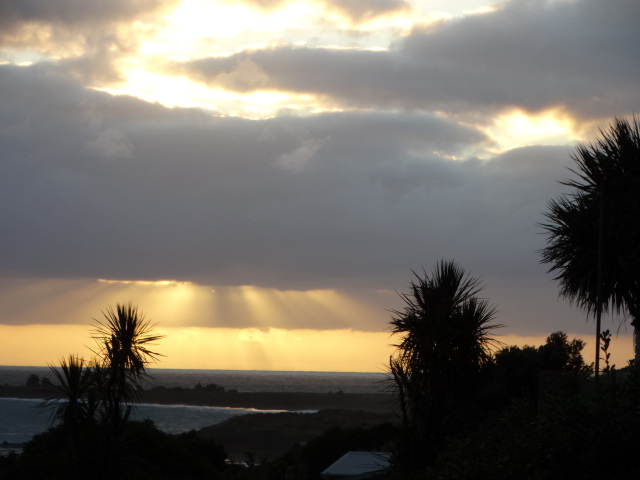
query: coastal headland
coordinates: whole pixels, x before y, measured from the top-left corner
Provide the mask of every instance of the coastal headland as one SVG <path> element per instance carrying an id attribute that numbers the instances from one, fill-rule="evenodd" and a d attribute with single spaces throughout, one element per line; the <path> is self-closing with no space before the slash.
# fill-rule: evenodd
<path id="1" fill-rule="evenodd" d="M 251 408 L 259 410 L 312 411 L 331 409 L 344 409 L 380 412 L 389 412 L 393 410 L 392 395 L 384 393 L 352 393 L 332 392 L 328 393 L 290 392 L 246 392 L 226 391 L 222 389 L 172 388 L 157 388 L 141 390 L 136 401 L 140 403 L 171 405 L 190 405 L 235 408 Z M 50 391 L 46 387 L 8 386 L 0 386 L 0 398 L 46 398 L 50 396 Z"/>
<path id="2" fill-rule="evenodd" d="M 302 444 L 332 428 L 339 427 L 343 429 L 358 428 L 367 428 L 384 423 L 397 423 L 399 418 L 395 412 L 392 395 L 384 393 L 351 393 L 333 392 L 329 393 L 249 392 L 223 391 L 225 389 L 189 388 L 156 388 L 140 391 L 136 402 L 150 404 L 175 405 L 189 405 L 283 411 L 279 413 L 259 413 L 237 416 L 219 424 L 203 428 L 197 433 L 204 438 L 212 438 L 224 446 L 231 459 L 245 461 L 247 452 L 252 452 L 258 458 L 274 458 L 285 453 L 288 449 L 297 444 Z M 46 398 L 51 393 L 43 386 L 32 387 L 0 385 L 0 398 Z"/>
<path id="3" fill-rule="evenodd" d="M 392 410 L 392 398 L 389 394 L 373 393 L 340 393 L 276 392 L 212 392 L 189 389 L 177 390 L 173 389 L 159 390 L 143 390 L 137 400 L 142 403 L 198 405 L 221 407 L 246 408 L 252 408 L 260 410 L 274 410 L 297 411 L 336 409 L 348 409 L 381 412 L 388 412 Z"/>
<path id="4" fill-rule="evenodd" d="M 398 424 L 400 419 L 396 414 L 389 412 L 380 412 L 345 409 L 329 409 L 306 414 L 294 412 L 270 413 L 259 413 L 235 416 L 221 423 L 200 429 L 197 433 L 201 438 L 212 439 L 224 446 L 229 458 L 234 461 L 246 461 L 249 453 L 257 459 L 274 459 L 284 454 L 296 445 L 303 445 L 333 429 L 349 430 L 358 429 L 368 430 L 384 424 Z"/>

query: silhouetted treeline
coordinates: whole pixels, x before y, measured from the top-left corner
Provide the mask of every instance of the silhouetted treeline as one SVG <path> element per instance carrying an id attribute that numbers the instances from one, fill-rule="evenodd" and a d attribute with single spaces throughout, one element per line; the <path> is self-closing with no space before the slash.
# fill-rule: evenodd
<path id="1" fill-rule="evenodd" d="M 211 440 L 201 439 L 193 432 L 172 436 L 161 431 L 150 421 L 127 421 L 121 434 L 109 471 L 110 477 L 126 480 L 155 480 L 210 479 L 221 478 L 220 473 L 225 467 L 226 454 L 223 447 Z M 80 479 L 89 480 L 105 478 L 104 451 L 109 447 L 109 436 L 97 425 L 91 429 L 83 429 L 81 438 L 72 439 L 64 425 L 58 425 L 35 437 L 25 445 L 23 453 L 19 455 L 0 456 L 0 477 L 4 480 L 22 480 L 27 479 L 58 480 Z"/>

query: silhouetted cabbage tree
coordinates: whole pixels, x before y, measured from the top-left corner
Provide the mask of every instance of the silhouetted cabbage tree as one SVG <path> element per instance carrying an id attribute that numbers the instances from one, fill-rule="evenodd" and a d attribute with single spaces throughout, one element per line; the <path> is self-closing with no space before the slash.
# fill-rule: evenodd
<path id="1" fill-rule="evenodd" d="M 490 337 L 491 330 L 501 326 L 491 324 L 496 310 L 484 300 L 477 297 L 481 289 L 479 279 L 468 275 L 454 261 L 442 261 L 435 268 L 432 274 L 415 275 L 408 292 L 401 295 L 405 305 L 403 310 L 393 311 L 391 323 L 393 334 L 402 335 L 395 354 L 389 361 L 403 421 L 404 437 L 396 456 L 396 461 L 401 468 L 414 470 L 432 461 L 437 444 L 441 440 L 446 422 L 465 402 L 479 385 L 483 367 L 491 361 L 491 349 L 500 343 Z"/>
<path id="2" fill-rule="evenodd" d="M 127 427 L 132 405 L 145 377 L 148 365 L 160 356 L 150 349 L 151 345 L 163 337 L 152 332 L 154 325 L 147 321 L 137 308 L 130 303 L 125 305 L 118 304 L 115 309 L 110 307 L 103 313 L 104 321 L 97 321 L 92 336 L 97 343 L 96 358 L 88 361 L 73 355 L 62 359 L 59 367 L 51 367 L 57 381 L 49 387 L 49 397 L 42 405 L 52 409 L 52 418 L 70 433 L 71 461 L 76 467 L 79 477 L 82 478 L 83 464 L 88 461 L 86 444 L 91 444 L 103 463 L 98 469 L 103 473 L 97 478 L 120 478 L 119 462 L 123 458 L 122 435 Z"/>
<path id="3" fill-rule="evenodd" d="M 561 183 L 574 189 L 572 193 L 564 195 L 549 202 L 546 215 L 547 222 L 541 225 L 547 234 L 547 246 L 541 250 L 542 262 L 550 265 L 549 271 L 560 284 L 560 295 L 575 303 L 597 318 L 596 375 L 599 369 L 600 313 L 610 311 L 628 314 L 636 331 L 636 359 L 640 359 L 640 343 L 638 339 L 640 316 L 640 201 L 640 123 L 636 116 L 631 121 L 617 117 L 609 128 L 600 132 L 600 138 L 593 143 L 579 146 L 572 158 L 576 164 L 576 169 L 571 171 L 579 178 Z"/>
<path id="4" fill-rule="evenodd" d="M 82 357 L 70 355 L 66 358 L 61 358 L 59 367 L 49 366 L 54 376 L 54 382 L 47 386 L 48 399 L 41 405 L 52 410 L 52 419 L 59 422 L 75 431 L 84 423 L 91 420 L 93 413 L 90 408 L 87 398 L 92 387 L 92 377 L 91 370 Z"/>
<path id="5" fill-rule="evenodd" d="M 116 432 L 122 422 L 128 418 L 132 402 L 141 386 L 146 374 L 146 367 L 158 358 L 159 354 L 148 349 L 151 345 L 163 337 L 153 333 L 153 325 L 138 311 L 137 307 L 130 303 L 126 305 L 117 304 L 115 309 L 109 306 L 103 314 L 104 321 L 96 321 L 97 325 L 93 332 L 93 337 L 97 343 L 98 362 L 95 374 L 95 383 L 101 399 L 103 419 Z"/>

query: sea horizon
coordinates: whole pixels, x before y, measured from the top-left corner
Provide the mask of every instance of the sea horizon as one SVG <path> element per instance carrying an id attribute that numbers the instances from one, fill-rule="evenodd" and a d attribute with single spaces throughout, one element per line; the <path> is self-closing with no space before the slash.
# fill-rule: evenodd
<path id="1" fill-rule="evenodd" d="M 315 373 L 361 373 L 365 374 L 374 373 L 386 373 L 379 371 L 340 370 L 293 370 L 271 369 L 239 369 L 209 368 L 193 368 L 153 367 L 147 367 L 148 369 L 153 371 L 162 370 L 192 370 L 215 371 L 228 371 L 251 372 L 292 372 Z M 40 369 L 44 368 L 57 367 L 57 365 L 24 365 L 2 364 L 0 368 L 36 368 Z"/>
<path id="2" fill-rule="evenodd" d="M 241 392 L 298 392 L 325 393 L 341 391 L 345 393 L 376 393 L 385 390 L 384 384 L 390 374 L 382 372 L 333 372 L 311 371 L 269 370 L 184 369 L 154 368 L 150 367 L 143 388 L 147 389 L 162 386 L 169 388 L 193 388 L 197 385 L 205 386 L 214 384 L 228 390 L 235 390 Z M 40 379 L 54 380 L 50 366 L 1 365 L 0 370 L 0 386 L 24 386 L 31 375 L 36 375 Z"/>

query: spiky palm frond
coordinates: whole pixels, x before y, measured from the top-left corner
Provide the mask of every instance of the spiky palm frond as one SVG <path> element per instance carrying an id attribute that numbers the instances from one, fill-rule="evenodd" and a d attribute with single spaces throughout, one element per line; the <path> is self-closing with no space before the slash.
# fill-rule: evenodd
<path id="1" fill-rule="evenodd" d="M 118 436 L 131 411 L 131 405 L 138 393 L 146 373 L 147 366 L 161 355 L 151 350 L 150 346 L 163 337 L 153 333 L 154 326 L 139 313 L 136 307 L 130 304 L 118 304 L 115 309 L 108 307 L 103 313 L 104 321 L 97 321 L 92 335 L 98 346 L 98 360 L 95 370 L 96 393 L 100 408 L 99 413 L 103 423 L 109 426 L 113 439 Z"/>
<path id="2" fill-rule="evenodd" d="M 103 314 L 105 321 L 96 320 L 97 325 L 92 336 L 98 343 L 102 357 L 107 365 L 123 369 L 137 377 L 143 374 L 148 364 L 158 359 L 162 355 L 152 351 L 147 347 L 163 338 L 163 336 L 152 333 L 155 326 L 145 319 L 143 315 L 138 313 L 137 308 L 130 303 L 126 305 L 118 304 L 115 310 L 109 306 Z"/>
<path id="3" fill-rule="evenodd" d="M 436 266 L 431 276 L 425 273 L 421 276 L 414 272 L 415 279 L 410 286 L 410 293 L 401 295 L 405 305 L 404 311 L 392 311 L 392 332 L 405 334 L 398 346 L 398 354 L 406 363 L 415 365 L 412 370 L 431 370 L 443 372 L 464 365 L 471 365 L 475 368 L 484 364 L 491 355 L 490 348 L 498 343 L 488 335 L 491 330 L 501 326 L 490 323 L 495 315 L 495 309 L 476 297 L 481 289 L 480 279 L 465 274 L 464 270 L 454 263 L 442 261 Z"/>
<path id="4" fill-rule="evenodd" d="M 91 373 L 84 359 L 74 355 L 69 355 L 69 358 L 61 358 L 59 367 L 51 365 L 49 367 L 57 382 L 47 386 L 48 397 L 40 406 L 52 411 L 52 422 L 59 421 L 66 425 L 73 426 L 91 418 L 91 412 L 88 406 L 87 399 L 88 393 L 91 387 Z"/>
<path id="5" fill-rule="evenodd" d="M 490 361 L 492 348 L 498 348 L 501 344 L 490 336 L 492 330 L 501 326 L 491 323 L 495 315 L 495 309 L 484 300 L 477 298 L 481 285 L 479 279 L 469 276 L 454 262 L 441 261 L 434 269 L 432 275 L 414 273 L 415 278 L 411 283 L 408 293 L 400 295 L 406 305 L 403 310 L 392 311 L 391 327 L 394 334 L 402 335 L 395 356 L 391 357 L 389 366 L 393 379 L 406 433 L 407 449 L 401 454 L 408 456 L 402 461 L 414 466 L 423 465 L 427 461 L 448 417 L 478 383 L 482 367 Z"/>
<path id="6" fill-rule="evenodd" d="M 571 158 L 576 164 L 577 168 L 571 170 L 580 179 L 561 182 L 565 185 L 585 193 L 598 193 L 603 187 L 609 190 L 622 187 L 620 191 L 627 192 L 626 184 L 637 182 L 639 163 L 638 155 L 640 151 L 640 119 L 634 115 L 630 121 L 624 118 L 615 118 L 612 124 L 608 129 L 600 130 L 600 137 L 593 143 L 578 146 Z"/>
<path id="7" fill-rule="evenodd" d="M 572 157 L 577 167 L 571 171 L 579 178 L 561 183 L 575 189 L 574 193 L 550 201 L 545 216 L 547 221 L 541 225 L 547 236 L 547 246 L 540 251 L 542 263 L 549 264 L 549 271 L 560 284 L 560 294 L 591 314 L 596 312 L 598 307 L 598 263 L 599 241 L 603 239 L 601 283 L 601 306 L 605 312 L 609 310 L 619 313 L 625 310 L 636 318 L 631 311 L 637 311 L 638 291 L 640 284 L 640 121 L 635 115 L 631 121 L 617 117 L 609 129 L 601 131 L 601 137 L 594 143 L 579 146 Z"/>

